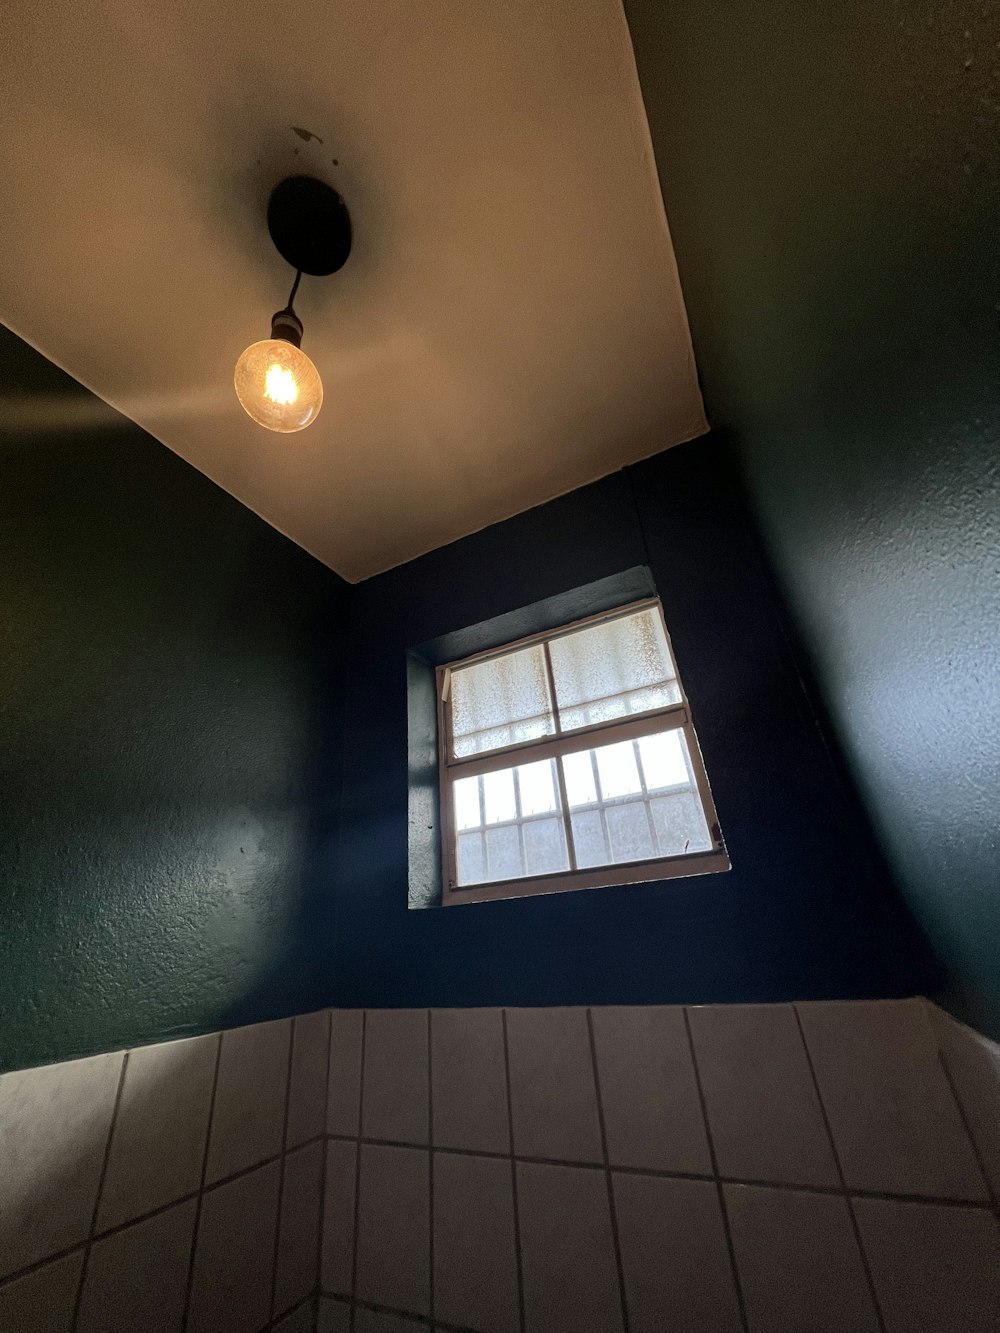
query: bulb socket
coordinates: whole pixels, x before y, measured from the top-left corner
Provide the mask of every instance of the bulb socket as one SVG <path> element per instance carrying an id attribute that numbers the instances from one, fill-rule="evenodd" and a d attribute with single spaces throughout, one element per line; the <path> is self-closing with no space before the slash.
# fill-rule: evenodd
<path id="1" fill-rule="evenodd" d="M 300 349 L 303 332 L 303 325 L 292 309 L 287 308 L 277 312 L 272 316 L 271 327 L 271 334 L 272 338 L 286 341 Z"/>

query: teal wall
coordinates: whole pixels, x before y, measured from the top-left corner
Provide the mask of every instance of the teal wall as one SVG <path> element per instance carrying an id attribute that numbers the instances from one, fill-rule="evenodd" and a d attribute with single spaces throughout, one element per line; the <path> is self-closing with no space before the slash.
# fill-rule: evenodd
<path id="1" fill-rule="evenodd" d="M 341 715 L 340 677 L 346 585 L 169 451 L 110 410 L 7 331 L 0 333 L 0 1070 L 303 1010 L 319 1005 L 328 985 Z"/>
<path id="2" fill-rule="evenodd" d="M 734 438 L 764 537 L 808 648 L 813 670 L 899 885 L 949 971 L 940 997 L 961 1015 L 1000 1036 L 1000 247 L 1000 10 L 968 1 L 816 4 L 804 0 L 625 0 L 710 418 Z"/>

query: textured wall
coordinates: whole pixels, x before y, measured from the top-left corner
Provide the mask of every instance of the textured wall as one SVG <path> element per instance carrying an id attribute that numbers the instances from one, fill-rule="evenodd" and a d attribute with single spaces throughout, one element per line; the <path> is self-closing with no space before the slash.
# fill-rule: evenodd
<path id="1" fill-rule="evenodd" d="M 328 923 L 332 876 L 332 827 L 339 763 L 342 582 L 153 440 L 105 407 L 12 335 L 0 329 L 0 630 L 0 879 L 0 1068 L 10 1068 L 309 1008 L 317 981 L 318 923 Z"/>
<path id="2" fill-rule="evenodd" d="M 814 5 L 795 0 L 743 5 L 629 0 L 626 4 L 711 421 L 733 431 L 768 544 L 808 645 L 818 679 L 899 883 L 950 970 L 947 1001 L 995 1032 L 1000 1031 L 1000 730 L 1000 396 L 997 391 L 1000 177 L 998 140 L 1000 9 L 968 0 Z"/>
<path id="3" fill-rule="evenodd" d="M 531 1004 L 747 1000 L 900 994 L 923 989 L 935 979 L 919 942 L 895 907 L 870 836 L 828 751 L 800 680 L 773 584 L 760 554 L 723 440 L 705 437 L 465 539 L 354 588 L 345 728 L 345 779 L 334 998 L 344 1004 Z M 407 912 L 407 648 L 639 566 L 647 565 L 661 597 L 733 865 L 729 873 L 641 885 Z"/>

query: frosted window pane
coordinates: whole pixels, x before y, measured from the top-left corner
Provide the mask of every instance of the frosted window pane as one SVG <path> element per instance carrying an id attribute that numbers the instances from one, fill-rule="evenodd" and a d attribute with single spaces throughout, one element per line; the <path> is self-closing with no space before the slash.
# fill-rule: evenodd
<path id="1" fill-rule="evenodd" d="M 489 879 L 493 881 L 522 877 L 525 872 L 522 860 L 519 832 L 516 825 L 489 829 L 485 836 L 486 842 Z"/>
<path id="2" fill-rule="evenodd" d="M 653 798 L 651 806 L 660 855 L 679 855 L 712 849 L 712 842 L 700 802 L 696 794 L 683 792 L 668 796 Z"/>
<path id="3" fill-rule="evenodd" d="M 602 793 L 602 797 L 606 800 L 635 793 L 641 791 L 641 784 L 632 740 L 601 747 L 595 750 Z"/>
<path id="4" fill-rule="evenodd" d="M 551 759 L 530 764 L 519 766 L 517 772 L 522 816 L 530 816 L 555 811 L 558 805 Z"/>
<path id="5" fill-rule="evenodd" d="M 553 639 L 549 644 L 561 726 L 564 731 L 681 702 L 681 695 L 659 613 L 653 607 Z"/>
<path id="6" fill-rule="evenodd" d="M 555 733 L 543 647 L 533 646 L 452 671 L 450 697 L 453 745 L 456 757 L 464 757 Z"/>
<path id="7" fill-rule="evenodd" d="M 689 784 L 690 779 L 682 744 L 683 736 L 680 729 L 641 738 L 638 742 L 647 789 L 660 788 Z"/>
<path id="8" fill-rule="evenodd" d="M 562 820 L 555 818 L 529 821 L 523 825 L 524 846 L 528 875 L 551 873 L 568 869 L 569 863 Z"/>
<path id="9" fill-rule="evenodd" d="M 459 833 L 458 838 L 457 876 L 459 885 L 481 883 L 486 877 L 486 870 L 483 834 L 477 833 Z"/>
<path id="10" fill-rule="evenodd" d="M 594 867 L 609 864 L 610 860 L 604 835 L 602 817 L 598 810 L 571 814 L 571 824 L 578 868 Z"/>
<path id="11" fill-rule="evenodd" d="M 454 799 L 456 826 L 458 830 L 477 828 L 481 823 L 479 795 L 479 784 L 477 778 L 458 779 L 454 784 Z"/>
<path id="12" fill-rule="evenodd" d="M 485 820 L 487 825 L 514 820 L 517 815 L 514 788 L 513 773 L 511 769 L 485 774 L 483 781 Z"/>
<path id="13" fill-rule="evenodd" d="M 590 750 L 580 754 L 565 755 L 561 760 L 568 802 L 571 810 L 578 806 L 596 802 L 597 796 Z"/>
<path id="14" fill-rule="evenodd" d="M 608 830 L 614 862 L 645 860 L 657 855 L 645 801 L 639 800 L 609 807 L 606 812 Z"/>

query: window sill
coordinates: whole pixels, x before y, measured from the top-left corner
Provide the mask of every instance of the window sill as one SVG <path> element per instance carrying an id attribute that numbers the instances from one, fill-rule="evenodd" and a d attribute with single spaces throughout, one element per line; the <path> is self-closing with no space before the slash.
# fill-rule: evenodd
<path id="1" fill-rule="evenodd" d="M 445 906 L 597 888 L 625 886 L 632 884 L 727 871 L 732 867 L 725 851 L 716 850 L 638 863 L 627 863 L 484 884 L 444 889 L 441 902 Z"/>

